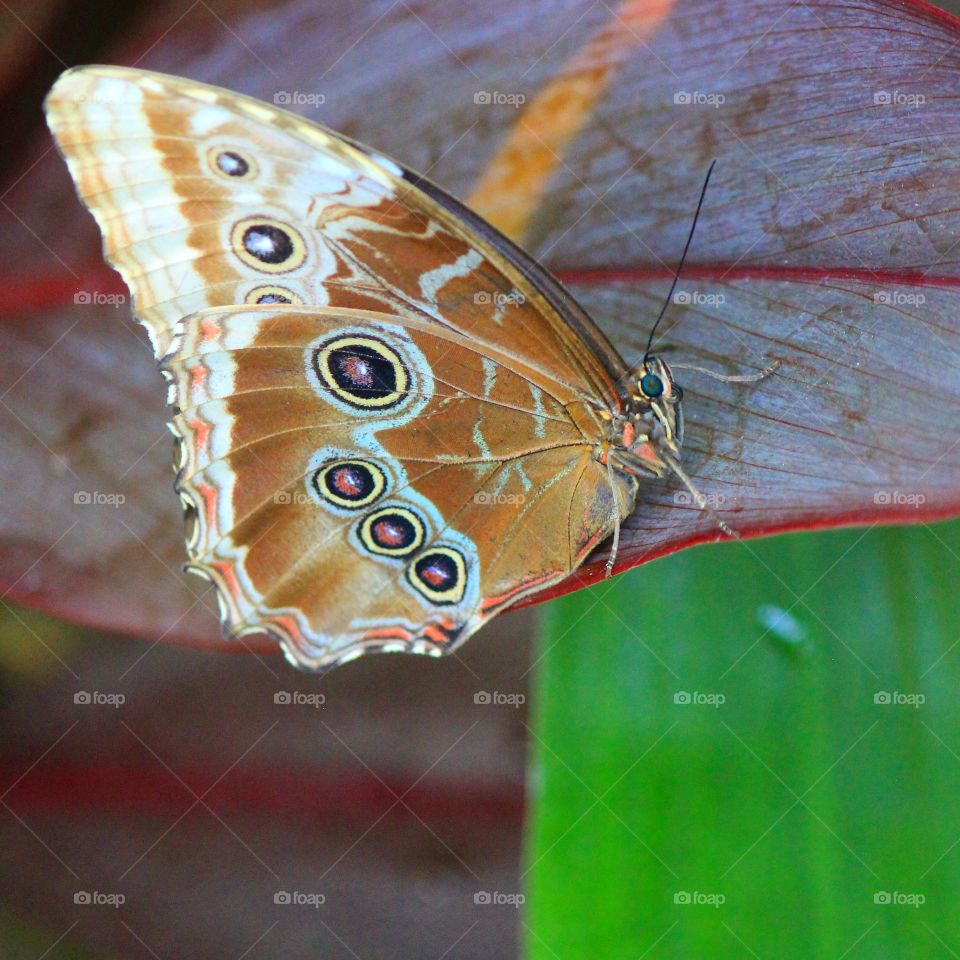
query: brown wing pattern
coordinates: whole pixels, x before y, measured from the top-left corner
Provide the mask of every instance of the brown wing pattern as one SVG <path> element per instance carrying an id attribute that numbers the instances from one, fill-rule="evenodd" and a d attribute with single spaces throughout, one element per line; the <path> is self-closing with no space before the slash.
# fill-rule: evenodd
<path id="1" fill-rule="evenodd" d="M 485 345 L 537 360 L 548 375 L 614 407 L 619 403 L 612 381 L 623 372 L 621 360 L 600 332 L 554 280 L 510 242 L 438 189 L 389 159 L 295 115 L 228 91 L 165 75 L 118 67 L 81 67 L 62 74 L 47 100 L 48 121 L 85 202 L 103 229 L 106 255 L 132 289 L 137 314 L 150 332 L 158 358 L 166 353 L 175 324 L 184 316 L 211 306 L 246 303 L 273 296 L 310 304 L 385 311 L 403 316 L 427 316 Z M 268 264 L 245 252 L 238 223 L 285 229 L 294 249 L 290 257 Z"/>
<path id="2" fill-rule="evenodd" d="M 292 661 L 311 668 L 329 666 L 374 649 L 446 653 L 507 605 L 568 575 L 611 530 L 615 506 L 604 468 L 594 459 L 593 444 L 570 419 L 564 401 L 542 392 L 524 376 L 482 354 L 471 341 L 425 322 L 370 312 L 291 307 L 216 308 L 189 318 L 166 365 L 182 450 L 178 487 L 193 520 L 188 543 L 193 567 L 219 586 L 227 625 L 234 635 L 266 628 L 279 638 Z M 616 510 L 622 518 L 633 507 L 634 479 L 618 474 Z"/>
<path id="3" fill-rule="evenodd" d="M 178 487 L 192 521 L 187 544 L 193 569 L 217 583 L 226 626 L 233 635 L 265 629 L 278 636 L 292 662 L 316 669 L 377 649 L 441 653 L 453 648 L 497 611 L 569 574 L 633 507 L 637 482 L 620 474 L 613 479 L 596 459 L 602 413 L 620 409 L 614 384 L 624 364 L 592 323 L 551 277 L 505 238 L 436 187 L 375 152 L 273 106 L 190 81 L 125 68 L 87 67 L 65 72 L 47 98 L 48 121 L 82 196 L 102 228 L 106 257 L 125 279 L 170 382 L 182 459 Z"/>

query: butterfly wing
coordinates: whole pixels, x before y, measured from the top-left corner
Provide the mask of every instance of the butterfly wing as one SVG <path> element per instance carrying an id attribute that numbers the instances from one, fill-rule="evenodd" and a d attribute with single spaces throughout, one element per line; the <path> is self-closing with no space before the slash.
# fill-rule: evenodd
<path id="1" fill-rule="evenodd" d="M 279 638 L 291 661 L 316 670 L 374 650 L 444 653 L 460 644 L 487 619 L 517 600 L 568 575 L 632 507 L 636 481 L 619 473 L 612 489 L 590 441 L 570 416 L 567 397 L 546 393 L 506 359 L 494 359 L 465 338 L 434 323 L 373 312 L 324 308 L 256 307 L 211 309 L 186 319 L 164 368 L 177 414 L 173 426 L 182 443 L 178 487 L 193 523 L 187 542 L 193 568 L 218 584 L 226 626 L 234 634 L 266 629 Z"/>
<path id="2" fill-rule="evenodd" d="M 231 632 L 269 629 L 297 663 L 316 668 L 376 647 L 444 652 L 502 608 L 568 574 L 633 506 L 634 480 L 610 477 L 593 455 L 603 427 L 595 413 L 620 409 L 615 383 L 624 366 L 614 350 L 558 283 L 503 236 L 433 185 L 378 153 L 267 104 L 191 81 L 124 68 L 88 67 L 66 71 L 47 98 L 47 119 L 83 198 L 102 228 L 106 256 L 126 280 L 159 359 L 167 355 L 183 458 L 179 488 L 194 522 L 188 544 L 194 569 L 215 580 Z M 393 350 L 410 382 L 421 384 L 394 407 L 352 406 L 334 392 L 321 395 L 306 356 L 318 337 L 354 339 L 327 357 L 358 376 L 389 372 Z"/>
<path id="3" fill-rule="evenodd" d="M 137 316 L 149 330 L 158 358 L 166 353 L 175 324 L 184 316 L 217 305 L 288 301 L 432 317 L 483 344 L 538 359 L 549 374 L 614 406 L 620 403 L 612 383 L 625 372 L 622 360 L 603 335 L 554 278 L 488 224 L 429 182 L 388 158 L 298 116 L 229 91 L 170 76 L 127 68 L 97 66 L 72 69 L 61 75 L 46 101 L 47 120 L 83 199 L 102 227 L 106 257 L 132 289 Z"/>

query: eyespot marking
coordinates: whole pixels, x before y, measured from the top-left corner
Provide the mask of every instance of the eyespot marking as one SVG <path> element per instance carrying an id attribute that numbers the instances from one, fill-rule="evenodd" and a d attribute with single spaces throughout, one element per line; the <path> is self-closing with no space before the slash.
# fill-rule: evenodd
<path id="1" fill-rule="evenodd" d="M 286 273 L 299 267 L 306 261 L 307 249 L 302 236 L 290 225 L 269 217 L 248 217 L 237 222 L 231 230 L 231 248 L 241 261 L 258 272 L 275 273 Z"/>
<path id="2" fill-rule="evenodd" d="M 408 395 L 410 376 L 408 369 L 400 354 L 384 341 L 370 336 L 340 336 L 330 340 L 314 349 L 312 357 L 313 368 L 321 384 L 327 388 L 338 398 L 351 406 L 361 409 L 385 409 L 397 406 Z"/>
<path id="3" fill-rule="evenodd" d="M 244 302 L 250 304 L 303 304 L 302 297 L 285 287 L 276 285 L 261 285 L 250 290 L 244 298 Z"/>
<path id="4" fill-rule="evenodd" d="M 338 507 L 353 510 L 364 508 L 374 503 L 386 490 L 387 478 L 382 468 L 373 462 L 359 459 L 345 459 L 331 462 L 315 471 L 312 477 L 313 488 L 320 498 Z"/>
<path id="5" fill-rule="evenodd" d="M 215 174 L 226 179 L 237 180 L 250 180 L 255 178 L 259 171 L 256 162 L 252 156 L 245 152 L 235 149 L 225 149 L 221 146 L 214 146 L 207 151 L 207 161 L 210 168 Z"/>
<path id="6" fill-rule="evenodd" d="M 368 514 L 361 522 L 358 531 L 359 538 L 366 549 L 375 554 L 392 557 L 405 557 L 419 549 L 425 538 L 425 527 L 423 521 L 411 510 L 405 507 L 389 506 Z"/>
<path id="7" fill-rule="evenodd" d="M 462 554 L 457 550 L 442 546 L 429 548 L 407 566 L 407 579 L 418 592 L 436 605 L 447 605 L 459 603 L 464 596 L 467 582 L 467 564 Z"/>

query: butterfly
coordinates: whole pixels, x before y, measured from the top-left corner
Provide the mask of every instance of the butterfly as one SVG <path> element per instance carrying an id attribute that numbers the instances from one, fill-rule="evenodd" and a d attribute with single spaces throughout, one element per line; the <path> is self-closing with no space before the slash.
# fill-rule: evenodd
<path id="1" fill-rule="evenodd" d="M 227 637 L 265 631 L 277 639 L 292 664 L 317 671 L 371 652 L 448 653 L 500 611 L 568 577 L 601 542 L 617 537 L 644 480 L 674 474 L 694 490 L 678 462 L 683 432 L 681 390 L 663 359 L 649 353 L 631 370 L 587 314 L 546 270 L 486 222 L 429 181 L 376 151 L 266 103 L 189 80 L 127 68 L 92 66 L 65 71 L 46 98 L 47 121 L 79 192 L 102 230 L 106 258 L 125 280 L 167 382 L 178 451 L 176 487 L 187 514 L 187 568 L 215 584 Z"/>

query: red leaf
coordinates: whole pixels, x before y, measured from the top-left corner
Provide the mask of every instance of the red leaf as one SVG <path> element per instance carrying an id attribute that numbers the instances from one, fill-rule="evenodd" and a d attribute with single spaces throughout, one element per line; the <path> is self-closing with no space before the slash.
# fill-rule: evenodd
<path id="1" fill-rule="evenodd" d="M 553 3 L 438 6 L 421 15 L 405 7 L 383 16 L 374 4 L 269 12 L 227 38 L 216 22 L 181 26 L 212 52 L 193 64 L 178 57 L 177 30 L 142 63 L 271 99 L 281 90 L 324 94 L 324 106 L 310 115 L 395 156 L 492 213 L 565 279 L 629 361 L 639 358 L 684 240 L 707 165 L 718 160 L 690 259 L 657 341 L 671 362 L 700 364 L 727 373 L 750 373 L 779 358 L 778 372 L 758 385 L 731 386 L 685 370 L 687 433 L 683 461 L 710 503 L 742 535 L 852 523 L 918 521 L 960 513 L 960 455 L 955 438 L 960 391 L 957 371 L 960 108 L 956 21 L 925 6 L 878 0 L 769 4 L 756 0 L 681 0 L 672 11 L 650 3 L 577 8 L 561 23 Z M 161 380 L 124 310 L 70 305 L 8 318 L 2 359 L 4 474 L 0 576 L 13 596 L 122 630 L 194 639 L 214 638 L 213 598 L 204 585 L 177 572 L 183 555 L 178 503 L 173 495 Z M 8 282 L 3 302 L 48 307 L 50 290 L 74 273 L 74 290 L 117 290 L 76 263 L 92 263 L 97 240 L 56 159 L 48 155 L 25 176 L 6 200 L 16 217 L 0 242 L 7 263 L 21 263 L 26 249 L 50 275 L 38 285 Z M 618 569 L 720 534 L 675 483 L 649 482 L 623 536 Z M 74 504 L 77 492 L 125 496 L 123 506 Z M 526 103 L 474 103 L 479 91 L 501 93 Z M 568 587 L 602 574 L 600 554 Z"/>

